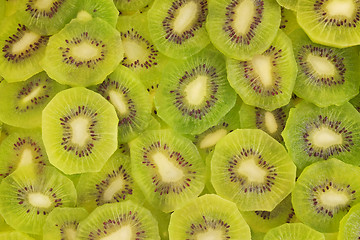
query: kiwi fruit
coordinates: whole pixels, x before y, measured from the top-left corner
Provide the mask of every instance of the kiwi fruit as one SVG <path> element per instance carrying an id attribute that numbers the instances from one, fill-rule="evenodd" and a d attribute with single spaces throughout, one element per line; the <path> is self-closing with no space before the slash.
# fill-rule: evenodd
<path id="1" fill-rule="evenodd" d="M 122 154 L 118 149 L 110 158 L 101 170 L 95 173 L 82 173 L 77 184 L 78 202 L 78 206 L 84 207 L 89 211 L 93 211 L 95 208 L 104 204 L 109 203 L 125 201 L 129 199 L 141 203 L 145 200 L 144 199 L 140 189 L 135 182 L 131 170 L 130 157 Z"/>
<path id="2" fill-rule="evenodd" d="M 297 22 L 296 13 L 295 11 L 289 10 L 285 8 L 281 8 L 281 19 L 280 28 L 284 33 L 288 35 L 292 32 L 300 27 Z"/>
<path id="3" fill-rule="evenodd" d="M 360 3 L 356 1 L 349 0 L 343 1 L 336 1 L 298 0 L 297 11 L 297 20 L 302 29 L 303 29 L 313 42 L 338 48 L 344 48 L 360 44 L 360 27 L 359 23 Z"/>
<path id="4" fill-rule="evenodd" d="M 205 163 L 201 158 L 195 145 L 188 139 L 170 130 L 151 130 L 143 132 L 143 134 L 131 142 L 130 149 L 132 176 L 144 194 L 145 198 L 151 206 L 165 212 L 170 212 L 181 207 L 184 204 L 191 201 L 201 193 L 205 184 Z"/>
<path id="5" fill-rule="evenodd" d="M 77 228 L 80 222 L 85 219 L 88 215 L 88 213 L 85 209 L 81 208 L 76 208 L 64 207 L 62 208 L 56 208 L 50 212 L 43 227 L 43 239 L 61 240 L 65 240 L 70 239 L 68 240 L 76 239 L 77 232 Z"/>
<path id="6" fill-rule="evenodd" d="M 127 1 L 121 0 L 113 0 L 115 5 L 120 12 L 131 13 L 135 12 L 144 8 L 153 2 L 153 0 L 125 0 Z"/>
<path id="7" fill-rule="evenodd" d="M 240 211 L 272 211 L 293 189 L 295 183 L 296 167 L 284 147 L 274 139 L 260 129 L 237 129 L 227 135 L 218 142 L 215 148 L 211 162 L 211 182 L 218 195 L 236 203 Z"/>
<path id="8" fill-rule="evenodd" d="M 42 71 L 42 69 L 39 62 L 44 56 L 49 37 L 42 35 L 30 30 L 26 24 L 16 15 L 11 17 L 7 17 L 7 19 L 2 25 L 2 29 L 0 32 L 0 46 L 1 50 L 0 67 L 0 75 L 8 82 L 15 82 L 24 81 L 34 75 Z"/>
<path id="9" fill-rule="evenodd" d="M 82 87 L 68 89 L 60 92 L 49 102 L 43 111 L 42 118 L 42 136 L 49 160 L 53 165 L 62 171 L 67 174 L 74 174 L 86 172 L 95 172 L 100 170 L 117 148 L 118 119 L 114 107 L 105 99 L 99 94 Z"/>
<path id="10" fill-rule="evenodd" d="M 339 222 L 348 212 L 350 208 L 359 202 L 359 193 L 360 183 L 357 179 L 360 173 L 360 168 L 343 162 L 337 159 L 334 158 L 314 163 L 304 169 L 297 180 L 292 195 L 292 202 L 295 213 L 298 219 L 312 228 L 321 232 L 337 232 L 339 228 Z"/>
<path id="11" fill-rule="evenodd" d="M 359 113 L 360 111 L 360 94 L 359 94 L 353 98 L 349 101 L 355 108 Z"/>
<path id="12" fill-rule="evenodd" d="M 251 238 L 250 228 L 246 223 L 241 214 L 234 203 L 224 199 L 214 194 L 206 194 L 194 200 L 190 203 L 177 210 L 172 213 L 169 226 L 169 235 L 171 240 L 196 239 L 237 239 L 250 240 Z"/>
<path id="13" fill-rule="evenodd" d="M 93 18 L 90 14 L 85 11 L 80 11 L 76 19 L 74 19 L 60 31 L 51 37 L 47 46 L 44 59 L 41 61 L 41 65 L 50 77 L 62 84 L 73 86 L 87 86 L 99 84 L 114 70 L 123 58 L 123 49 L 119 32 L 109 24 L 100 18 Z"/>
<path id="14" fill-rule="evenodd" d="M 42 72 L 23 82 L 9 83 L 5 81 L 0 83 L 0 120 L 7 124 L 23 128 L 40 128 L 41 126 L 42 111 L 49 101 L 59 92 L 67 88 L 66 86 L 58 84 L 58 83 L 47 76 L 45 72 Z"/>
<path id="15" fill-rule="evenodd" d="M 298 68 L 298 73 L 294 89 L 294 93 L 298 96 L 320 107 L 326 107 L 332 105 L 341 105 L 348 101 L 359 93 L 359 89 L 360 83 L 358 77 L 358 69 L 360 65 L 359 58 L 353 48 L 340 49 L 313 43 L 301 29 L 298 29 L 289 35 L 293 42 L 295 56 Z"/>
<path id="16" fill-rule="evenodd" d="M 275 0 L 217 0 L 209 1 L 209 11 L 206 23 L 206 27 L 211 41 L 213 45 L 229 58 L 233 58 L 239 60 L 249 60 L 255 55 L 260 54 L 267 50 L 275 38 L 280 25 L 281 17 L 281 12 L 280 7 Z"/>
<path id="17" fill-rule="evenodd" d="M 7 231 L 3 232 L 0 232 L 0 239 L 13 240 L 35 240 L 35 239 L 24 233 L 17 231 Z"/>
<path id="18" fill-rule="evenodd" d="M 276 0 L 280 6 L 285 7 L 283 8 L 289 9 L 293 11 L 297 11 L 297 8 L 298 0 Z"/>
<path id="19" fill-rule="evenodd" d="M 249 61 L 241 61 L 234 59 L 227 58 L 226 64 L 229 82 L 244 102 L 249 105 L 258 107 L 270 111 L 272 111 L 288 104 L 291 98 L 294 87 L 297 74 L 297 68 L 295 58 L 293 53 L 291 41 L 287 35 L 278 29 L 278 33 L 268 49 L 263 53 L 254 55 Z"/>
<path id="20" fill-rule="evenodd" d="M 205 24 L 208 12 L 208 0 L 155 0 L 148 12 L 148 28 L 152 39 L 155 45 L 160 52 L 169 57 L 177 59 L 185 59 L 199 52 L 209 44 L 210 42 L 207 32 L 205 28 Z"/>
<path id="21" fill-rule="evenodd" d="M 310 164 L 320 160 L 326 160 L 330 158 L 335 157 L 347 163 L 358 165 L 360 164 L 358 156 L 360 149 L 360 115 L 350 103 L 346 103 L 341 106 L 332 106 L 324 108 L 320 108 L 310 103 L 303 101 L 290 110 L 289 116 L 282 134 L 287 149 L 290 155 L 297 167 L 299 172 Z"/>
<path id="22" fill-rule="evenodd" d="M 360 233 L 359 229 L 360 221 L 360 204 L 355 204 L 349 211 L 340 221 L 338 237 L 337 239 L 342 240 L 355 240 L 359 239 Z"/>
<path id="23" fill-rule="evenodd" d="M 161 240 L 160 239 L 157 220 L 153 217 L 150 211 L 139 205 L 129 200 L 124 202 L 106 204 L 95 209 L 85 220 L 81 221 L 78 227 L 77 236 L 78 240 L 117 239 Z"/>
<path id="24" fill-rule="evenodd" d="M 324 234 L 317 231 L 302 223 L 287 223 L 268 231 L 264 237 L 264 240 L 278 240 L 282 239 L 291 240 L 300 240 L 304 239 L 309 240 L 325 240 L 325 238 Z"/>
<path id="25" fill-rule="evenodd" d="M 176 131 L 186 134 L 197 134 L 201 133 L 210 127 L 216 125 L 234 105 L 236 100 L 236 95 L 233 89 L 228 85 L 224 60 L 222 56 L 216 52 L 210 49 L 206 49 L 201 52 L 186 60 L 182 60 L 174 61 L 167 66 L 159 85 L 159 89 L 156 91 L 155 100 L 157 115 Z"/>
<path id="26" fill-rule="evenodd" d="M 8 224 L 15 229 L 26 233 L 37 234 L 41 234 L 43 226 L 48 215 L 54 208 L 63 207 L 73 207 L 76 203 L 76 190 L 71 180 L 62 175 L 59 171 L 52 167 L 23 167 L 18 169 L 6 178 L 2 180 L 0 187 L 0 193 L 2 197 L 0 200 L 0 212 Z"/>
<path id="27" fill-rule="evenodd" d="M 85 11 L 90 14 L 93 18 L 101 18 L 112 26 L 115 27 L 116 25 L 119 13 L 117 9 L 114 4 L 113 0 L 98 0 L 94 1 L 88 0 L 77 0 L 76 3 L 78 12 Z"/>

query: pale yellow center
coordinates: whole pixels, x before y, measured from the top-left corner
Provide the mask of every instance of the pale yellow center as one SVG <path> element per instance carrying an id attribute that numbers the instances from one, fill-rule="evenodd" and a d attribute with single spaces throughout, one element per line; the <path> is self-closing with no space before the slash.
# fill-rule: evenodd
<path id="1" fill-rule="evenodd" d="M 183 178 L 184 174 L 182 170 L 174 165 L 166 155 L 161 152 L 156 152 L 156 153 L 152 155 L 152 157 L 158 169 L 158 171 L 162 181 L 167 183 L 176 182 Z"/>
<path id="2" fill-rule="evenodd" d="M 336 71 L 336 69 L 334 65 L 325 57 L 316 56 L 311 54 L 309 54 L 307 60 L 311 65 L 315 72 L 319 75 L 334 75 Z"/>
<path id="3" fill-rule="evenodd" d="M 174 32 L 180 34 L 187 30 L 191 27 L 197 16 L 198 6 L 194 1 L 190 1 L 181 7 L 178 11 L 178 13 L 176 17 L 175 16 L 174 24 L 173 28 Z"/>
<path id="4" fill-rule="evenodd" d="M 265 179 L 267 172 L 263 169 L 258 166 L 255 159 L 253 158 L 247 158 L 249 159 L 244 159 L 240 164 L 237 171 L 238 171 L 239 174 L 246 176 L 249 182 L 259 183 L 263 183 Z"/>
<path id="5" fill-rule="evenodd" d="M 269 133 L 273 133 L 277 131 L 278 127 L 278 125 L 276 121 L 276 119 L 273 113 L 268 111 L 266 111 L 265 114 L 264 118 L 265 122 L 266 129 L 267 129 Z"/>
<path id="6" fill-rule="evenodd" d="M 214 132 L 207 134 L 202 140 L 199 145 L 201 149 L 209 148 L 215 145 L 216 145 L 217 142 L 227 134 L 227 130 L 225 129 L 219 129 Z"/>
<path id="7" fill-rule="evenodd" d="M 132 229 L 130 225 L 125 225 L 127 226 L 123 226 L 118 230 L 112 233 L 105 237 L 101 238 L 101 240 L 129 240 L 133 239 L 133 234 Z"/>
<path id="8" fill-rule="evenodd" d="M 71 121 L 70 125 L 72 132 L 72 137 L 71 139 L 72 143 L 76 144 L 83 147 L 90 137 L 88 129 L 89 125 L 89 121 L 87 118 L 79 117 Z"/>
<path id="9" fill-rule="evenodd" d="M 352 0 L 331 0 L 327 3 L 326 8 L 326 10 L 327 14 L 331 17 L 338 16 L 347 18 L 351 18 L 356 10 L 354 1 Z"/>
<path id="10" fill-rule="evenodd" d="M 192 81 L 186 86 L 184 91 L 185 93 L 185 97 L 189 104 L 194 105 L 200 105 L 203 101 L 206 96 L 207 92 L 207 85 L 208 77 L 206 76 L 198 75 L 196 79 Z"/>
<path id="11" fill-rule="evenodd" d="M 119 113 L 123 115 L 127 113 L 128 113 L 129 110 L 127 104 L 126 100 L 123 95 L 123 94 L 117 91 L 112 90 L 110 91 L 109 92 L 110 102 L 111 102 Z"/>
<path id="12" fill-rule="evenodd" d="M 12 45 L 12 47 L 11 52 L 14 54 L 18 54 L 24 52 L 28 49 L 29 49 L 29 46 L 33 44 L 39 40 L 41 36 L 39 34 L 32 32 L 25 32 L 21 39 Z"/>
<path id="13" fill-rule="evenodd" d="M 38 192 L 28 193 L 28 200 L 31 205 L 38 208 L 49 208 L 52 204 L 52 203 L 49 197 L 41 193 Z"/>
<path id="14" fill-rule="evenodd" d="M 84 60 L 85 61 L 90 60 L 94 58 L 98 55 L 98 48 L 86 42 L 82 42 L 82 43 L 72 47 L 71 51 L 73 56 L 75 56 L 76 59 Z"/>
<path id="15" fill-rule="evenodd" d="M 35 0 L 34 7 L 40 10 L 45 10 L 50 9 L 51 5 L 53 4 L 53 0 Z"/>
<path id="16" fill-rule="evenodd" d="M 253 17 L 255 14 L 256 9 L 252 0 L 243 0 L 234 10 L 235 14 L 234 15 L 233 27 L 236 33 L 237 34 L 241 35 L 242 34 L 246 34 L 248 31 L 252 22 L 253 22 Z"/>
<path id="17" fill-rule="evenodd" d="M 254 72 L 258 75 L 260 80 L 264 87 L 269 87 L 273 85 L 272 66 L 271 57 L 267 56 L 259 55 L 255 55 L 252 59 L 252 64 L 254 68 Z"/>
<path id="18" fill-rule="evenodd" d="M 142 62 L 146 60 L 148 55 L 149 55 L 149 50 L 147 49 L 142 45 L 135 41 L 130 39 L 124 38 L 123 41 L 122 41 L 125 52 L 125 57 L 131 62 L 136 62 L 134 61 L 139 60 Z"/>
<path id="19" fill-rule="evenodd" d="M 77 231 L 75 229 L 71 228 L 66 228 L 64 231 L 64 235 L 67 237 L 64 239 L 69 240 L 74 240 L 76 239 Z"/>
<path id="20" fill-rule="evenodd" d="M 26 166 L 32 163 L 33 157 L 32 150 L 28 148 L 25 148 L 22 152 L 18 166 L 20 167 L 22 166 Z"/>
<path id="21" fill-rule="evenodd" d="M 327 148 L 334 145 L 341 144 L 343 143 L 343 140 L 341 134 L 339 134 L 325 127 L 322 127 L 311 132 L 309 137 L 311 141 L 315 146 L 323 148 Z"/>
<path id="22" fill-rule="evenodd" d="M 221 240 L 223 239 L 223 235 L 221 230 L 219 230 L 210 228 L 205 231 L 197 234 L 196 235 L 196 240 Z"/>
<path id="23" fill-rule="evenodd" d="M 331 190 L 320 194 L 320 200 L 323 204 L 324 205 L 330 208 L 347 205 L 346 204 L 349 202 L 349 198 L 342 192 Z"/>
<path id="24" fill-rule="evenodd" d="M 104 201 L 110 201 L 112 200 L 115 193 L 116 193 L 123 188 L 124 182 L 121 176 L 119 176 L 115 179 L 114 179 L 106 189 L 104 192 L 102 197 Z"/>
<path id="25" fill-rule="evenodd" d="M 22 99 L 23 104 L 24 103 L 27 103 L 37 96 L 38 96 L 42 88 L 42 86 L 39 86 L 35 88 L 29 93 L 31 94 L 29 94 Z"/>

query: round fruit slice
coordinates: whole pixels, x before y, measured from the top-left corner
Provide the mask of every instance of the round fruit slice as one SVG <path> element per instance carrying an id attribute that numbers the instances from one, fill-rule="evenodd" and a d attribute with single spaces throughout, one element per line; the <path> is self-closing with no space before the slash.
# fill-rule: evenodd
<path id="1" fill-rule="evenodd" d="M 31 237 L 24 233 L 16 231 L 11 231 L 7 232 L 1 232 L 0 235 L 0 239 L 13 240 L 35 240 L 35 239 Z"/>
<path id="2" fill-rule="evenodd" d="M 62 91 L 55 96 L 44 109 L 42 119 L 42 134 L 44 143 L 50 162 L 66 174 L 70 174 L 99 171 L 117 148 L 117 131 L 118 119 L 114 107 L 99 94 L 84 88 L 79 87 Z"/>
<path id="3" fill-rule="evenodd" d="M 321 232 L 337 232 L 339 228 L 339 221 L 345 216 L 352 206 L 360 202 L 360 181 L 357 179 L 360 174 L 360 168 L 343 162 L 337 159 L 329 159 L 331 160 L 317 162 L 305 168 L 297 180 L 295 187 L 292 193 L 292 201 L 296 216 L 302 222 L 314 229 Z"/>
<path id="4" fill-rule="evenodd" d="M 154 130 L 145 132 L 131 143 L 130 147 L 131 153 L 131 166 L 133 177 L 143 192 L 147 201 L 155 207 L 165 212 L 170 212 L 181 207 L 181 206 L 197 197 L 203 189 L 205 184 L 205 163 L 201 158 L 195 146 L 190 140 L 175 133 L 170 130 Z"/>
<path id="5" fill-rule="evenodd" d="M 234 203 L 224 199 L 214 194 L 206 194 L 194 200 L 190 203 L 172 213 L 169 226 L 169 236 L 172 240 L 195 239 L 205 240 L 206 239 L 235 239 L 250 240 L 251 238 L 250 229 Z"/>
<path id="6" fill-rule="evenodd" d="M 241 211 L 272 211 L 292 190 L 295 183 L 296 168 L 290 157 L 283 146 L 263 131 L 258 129 L 239 129 L 230 133 L 218 142 L 215 148 L 211 163 L 211 182 L 217 194 L 224 198 L 235 202 Z"/>
<path id="7" fill-rule="evenodd" d="M 308 226 L 302 223 L 287 223 L 268 231 L 264 237 L 264 240 L 276 240 L 280 239 L 293 240 L 325 240 L 325 236 L 321 233 L 314 230 Z"/>
<path id="8" fill-rule="evenodd" d="M 360 204 L 356 204 L 356 205 L 352 207 L 348 213 L 344 216 L 340 222 L 338 237 L 337 239 L 342 240 L 358 240 L 360 235 L 360 230 L 359 232 L 360 226 Z"/>

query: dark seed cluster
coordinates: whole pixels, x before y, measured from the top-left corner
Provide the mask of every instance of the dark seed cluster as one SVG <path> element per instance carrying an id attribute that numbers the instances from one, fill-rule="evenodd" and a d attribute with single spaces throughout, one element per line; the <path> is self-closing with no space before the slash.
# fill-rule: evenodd
<path id="1" fill-rule="evenodd" d="M 197 223 L 193 223 L 189 226 L 189 230 L 185 233 L 190 236 L 185 240 L 194 240 L 198 239 L 196 234 L 200 234 L 206 232 L 210 229 L 216 230 L 222 232 L 222 239 L 229 239 L 231 238 L 229 233 L 231 226 L 225 221 L 221 219 L 212 218 L 207 220 L 206 216 L 202 216 L 202 221 Z"/>
<path id="2" fill-rule="evenodd" d="M 34 5 L 36 4 L 37 0 L 28 0 L 26 4 L 26 10 L 24 11 L 29 12 L 29 14 L 34 18 L 45 18 L 43 17 L 49 18 L 53 18 L 62 6 L 62 4 L 67 0 L 57 0 L 53 1 L 51 5 L 48 9 L 44 10 L 36 8 Z"/>

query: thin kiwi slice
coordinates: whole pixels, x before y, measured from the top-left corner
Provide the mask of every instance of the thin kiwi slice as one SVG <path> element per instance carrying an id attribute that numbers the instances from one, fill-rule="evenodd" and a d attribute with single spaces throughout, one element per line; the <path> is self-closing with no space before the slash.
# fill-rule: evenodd
<path id="1" fill-rule="evenodd" d="M 278 29 L 278 33 L 268 49 L 264 52 L 259 54 L 253 55 L 249 61 L 241 61 L 234 59 L 227 58 L 227 70 L 229 83 L 235 90 L 246 104 L 272 111 L 288 104 L 291 98 L 297 74 L 297 68 L 291 41 L 287 35 Z"/>
<path id="2" fill-rule="evenodd" d="M 214 194 L 208 194 L 195 199 L 190 203 L 172 213 L 169 226 L 169 235 L 171 240 L 196 239 L 237 239 L 250 240 L 251 238 L 250 228 L 246 223 L 241 214 L 234 203 L 224 199 Z"/>
<path id="3" fill-rule="evenodd" d="M 115 27 L 116 25 L 119 13 L 117 9 L 114 4 L 113 0 L 97 0 L 93 1 L 89 0 L 77 0 L 76 2 L 77 6 L 77 10 L 78 12 L 85 11 L 90 14 L 93 18 L 97 17 L 102 19 L 108 23 L 112 26 Z"/>
<path id="4" fill-rule="evenodd" d="M 213 156 L 211 160 L 211 181 L 216 193 L 224 198 L 235 202 L 241 211 L 272 211 L 292 190 L 295 183 L 296 168 L 290 157 L 283 146 L 263 131 L 258 129 L 239 129 L 230 133 L 218 142 L 215 148 Z"/>
<path id="5" fill-rule="evenodd" d="M 360 221 L 360 204 L 355 204 L 349 211 L 340 221 L 338 237 L 337 239 L 342 240 L 358 240 L 360 235 L 360 229 L 359 231 Z"/>
<path id="6" fill-rule="evenodd" d="M 325 240 L 325 237 L 323 233 L 321 233 L 302 223 L 287 223 L 268 231 L 264 237 L 264 240 L 278 240 L 282 239 L 291 240 Z"/>
<path id="7" fill-rule="evenodd" d="M 3 231 L 5 232 L 0 232 L 0 239 L 9 240 L 35 240 L 35 239 L 26 234 L 19 231 Z"/>
<path id="8" fill-rule="evenodd" d="M 99 94 L 85 88 L 79 87 L 65 90 L 57 94 L 48 104 L 43 111 L 42 120 L 42 136 L 50 162 L 59 169 L 67 174 L 74 174 L 78 173 L 99 171 L 117 148 L 117 131 L 118 119 L 114 107 Z"/>
<path id="9" fill-rule="evenodd" d="M 297 180 L 295 187 L 292 193 L 292 201 L 296 216 L 302 222 L 314 229 L 321 232 L 337 232 L 339 228 L 339 222 L 355 204 L 359 203 L 360 183 L 358 179 L 360 172 L 360 168 L 343 162 L 337 159 L 334 158 L 317 162 L 305 168 Z"/>
<path id="10" fill-rule="evenodd" d="M 181 206 L 197 197 L 203 189 L 205 184 L 205 164 L 201 158 L 195 145 L 188 139 L 170 130 L 153 130 L 145 132 L 130 144 L 132 176 L 143 192 L 147 201 L 153 206 L 165 212 L 170 212 L 181 207 Z"/>
<path id="11" fill-rule="evenodd" d="M 49 164 L 45 148 L 43 143 L 41 134 L 40 130 L 20 130 L 10 134 L 7 138 L 3 140 L 0 146 L 0 179 L 5 178 L 13 172 L 18 168 L 25 166 L 34 165 L 44 166 Z"/>
<path id="12" fill-rule="evenodd" d="M 76 203 L 76 191 L 72 181 L 62 175 L 59 171 L 52 167 L 23 167 L 18 169 L 6 178 L 2 180 L 0 187 L 0 192 L 1 196 L 0 203 L 0 211 L 8 224 L 16 230 L 33 234 L 41 234 L 43 226 L 48 215 L 54 208 L 63 207 L 73 207 Z"/>
<path id="13" fill-rule="evenodd" d="M 80 222 L 85 219 L 88 215 L 88 213 L 85 209 L 81 208 L 76 208 L 65 207 L 61 208 L 56 208 L 52 211 L 50 213 L 46 219 L 46 221 L 43 227 L 43 240 L 49 239 L 54 240 L 71 240 L 76 239 L 77 232 L 77 228 Z"/>
<path id="14" fill-rule="evenodd" d="M 324 108 L 320 108 L 310 103 L 303 101 L 290 110 L 289 117 L 282 135 L 289 153 L 297 167 L 299 172 L 307 166 L 314 162 L 321 160 L 325 160 L 334 157 L 338 158 L 344 162 L 356 165 L 360 164 L 358 156 L 360 149 L 360 115 L 350 103 L 346 103 L 340 107 L 332 106 Z"/>
<path id="15" fill-rule="evenodd" d="M 144 8 L 153 2 L 153 0 L 126 0 L 128 1 L 120 0 L 113 0 L 115 5 L 119 11 L 127 13 L 128 12 L 135 12 Z"/>
<path id="16" fill-rule="evenodd" d="M 164 54 L 172 58 L 181 59 L 187 58 L 197 53 L 207 46 L 210 42 L 207 32 L 205 28 L 205 23 L 208 11 L 208 0 L 156 0 L 148 12 L 148 26 L 151 37 L 158 50 Z"/>
<path id="17" fill-rule="evenodd" d="M 160 240 L 157 220 L 153 217 L 150 211 L 139 205 L 129 200 L 124 202 L 106 204 L 97 208 L 84 220 L 79 224 L 77 236 L 77 240 L 119 239 Z"/>
<path id="18" fill-rule="evenodd" d="M 6 21 L 1 25 L 2 29 L 0 32 L 0 46 L 1 50 L 0 65 L 0 75 L 8 82 L 13 82 L 24 81 L 37 73 L 42 71 L 39 61 L 44 57 L 46 48 L 49 38 L 48 36 L 44 36 L 33 31 L 29 30 L 28 26 L 16 16 L 8 17 Z"/>
<path id="19" fill-rule="evenodd" d="M 289 9 L 293 11 L 297 11 L 297 5 L 299 0 L 276 0 L 280 6 L 285 7 L 283 8 Z"/>
<path id="20" fill-rule="evenodd" d="M 103 20 L 98 18 L 93 18 L 88 12 L 81 11 L 76 19 L 74 19 L 59 32 L 51 37 L 47 46 L 44 59 L 41 61 L 41 65 L 50 77 L 60 83 L 75 86 L 87 86 L 99 84 L 115 69 L 123 58 L 123 49 L 119 32 L 109 24 Z"/>
<path id="21" fill-rule="evenodd" d="M 119 119 L 118 128 L 118 139 L 119 143 L 126 143 L 133 139 L 148 127 L 151 119 L 151 115 L 152 105 L 150 97 L 148 93 L 138 77 L 130 70 L 124 66 L 120 65 L 117 69 L 106 78 L 100 85 L 96 86 L 95 91 L 99 93 L 114 106 Z"/>
<path id="22" fill-rule="evenodd" d="M 177 131 L 184 133 L 194 134 L 198 134 L 217 124 L 234 105 L 236 100 L 236 95 L 234 91 L 230 86 L 227 80 L 225 65 L 223 57 L 218 53 L 208 49 L 205 50 L 186 60 L 173 61 L 168 67 L 161 80 L 155 96 L 155 104 L 158 116 L 163 119 L 166 123 Z"/>
<path id="23" fill-rule="evenodd" d="M 297 19 L 299 24 L 313 42 L 325 45 L 339 48 L 343 48 L 358 45 L 360 44 L 360 27 L 359 23 L 360 3 L 353 0 L 334 0 L 328 1 L 320 0 L 322 1 L 312 0 L 298 0 L 297 15 Z"/>
<path id="24" fill-rule="evenodd" d="M 280 29 L 285 33 L 288 35 L 292 32 L 300 27 L 297 22 L 296 13 L 295 11 L 289 10 L 285 8 L 281 8 L 281 20 Z"/>
<path id="25" fill-rule="evenodd" d="M 45 72 L 42 72 L 23 82 L 9 83 L 5 81 L 0 83 L 0 120 L 5 123 L 14 126 L 24 128 L 37 128 L 41 127 L 42 111 L 50 100 L 55 96 L 55 94 L 65 89 L 66 86 L 58 84 L 57 82 L 49 78 Z"/>
<path id="26" fill-rule="evenodd" d="M 109 203 L 125 201 L 129 199 L 141 203 L 144 201 L 142 193 L 139 187 L 135 183 L 131 170 L 130 156 L 122 155 L 118 149 L 110 158 L 101 170 L 95 173 L 82 173 L 77 185 L 78 201 L 78 205 L 85 208 L 90 211 L 94 210 L 95 208 L 104 204 Z"/>
<path id="27" fill-rule="evenodd" d="M 341 105 L 348 101 L 359 93 L 359 89 L 360 83 L 358 75 L 358 69 L 360 65 L 359 59 L 354 48 L 350 48 L 340 49 L 313 43 L 300 28 L 289 35 L 293 42 L 294 52 L 298 67 L 298 73 L 294 89 L 294 93 L 298 96 L 320 107 L 326 107 L 332 105 Z"/>
<path id="28" fill-rule="evenodd" d="M 213 0 L 209 2 L 209 13 L 206 23 L 206 27 L 213 45 L 228 57 L 240 60 L 250 60 L 254 55 L 262 53 L 267 50 L 275 38 L 280 24 L 281 18 L 280 7 L 275 0 Z"/>
<path id="29" fill-rule="evenodd" d="M 355 108 L 359 113 L 360 111 L 360 94 L 358 94 L 358 95 L 354 97 L 354 98 L 349 101 Z"/>

